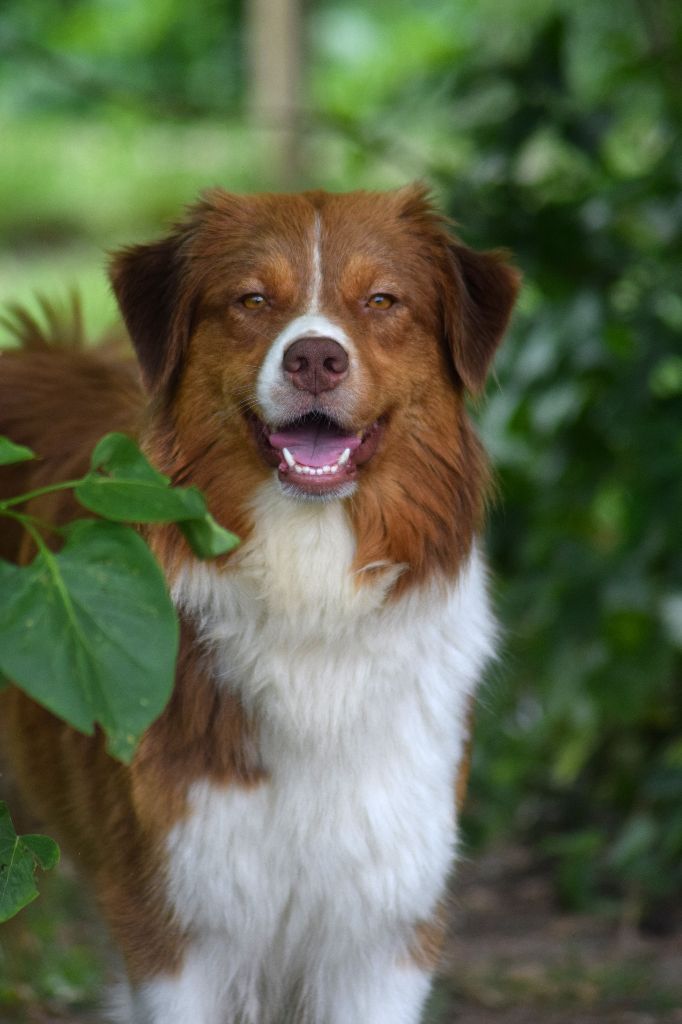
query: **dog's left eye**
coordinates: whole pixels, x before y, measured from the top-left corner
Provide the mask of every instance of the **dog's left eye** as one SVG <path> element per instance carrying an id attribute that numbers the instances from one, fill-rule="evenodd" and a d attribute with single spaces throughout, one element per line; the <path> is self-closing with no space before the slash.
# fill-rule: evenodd
<path id="1" fill-rule="evenodd" d="M 244 308 L 251 310 L 256 310 L 264 307 L 267 302 L 266 297 L 260 293 L 248 293 L 240 298 L 239 301 Z"/>
<path id="2" fill-rule="evenodd" d="M 367 302 L 367 306 L 372 309 L 381 310 L 386 310 L 392 307 L 396 301 L 394 297 L 386 293 L 376 293 L 371 295 Z"/>

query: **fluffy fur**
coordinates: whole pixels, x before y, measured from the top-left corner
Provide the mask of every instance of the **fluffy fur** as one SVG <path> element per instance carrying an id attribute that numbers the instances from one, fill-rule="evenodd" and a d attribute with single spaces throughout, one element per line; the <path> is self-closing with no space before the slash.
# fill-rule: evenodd
<path id="1" fill-rule="evenodd" d="M 144 388 L 117 357 L 62 348 L 6 353 L 0 360 L 0 431 L 41 451 L 43 462 L 1 473 L 3 492 L 76 473 L 100 434 L 115 427 L 138 435 L 159 469 L 205 490 L 213 513 L 244 541 L 234 554 L 210 564 L 197 562 L 174 527 L 150 528 L 148 538 L 165 569 L 183 629 L 174 695 L 164 714 L 147 730 L 130 768 L 110 761 L 99 737 L 81 737 L 13 689 L 1 698 L 5 748 L 23 790 L 89 876 L 126 965 L 128 987 L 111 1019 L 147 1024 L 418 1024 L 442 940 L 445 885 L 457 842 L 456 808 L 465 786 L 471 700 L 495 639 L 478 544 L 487 478 L 485 460 L 466 415 L 464 391 L 479 392 L 511 311 L 519 280 L 500 254 L 477 254 L 457 242 L 418 187 L 392 193 L 239 197 L 212 192 L 163 241 L 122 251 L 112 262 L 112 281 L 138 357 Z M 326 361 L 300 375 L 282 364 L 290 344 L 309 337 L 344 349 L 348 370 L 329 369 Z M 36 501 L 35 513 L 62 523 L 76 514 L 72 499 L 62 495 Z M 24 561 L 31 553 L 14 532 L 4 538 L 4 556 Z M 327 444 L 330 463 L 316 469 L 316 445 Z M 292 437 L 298 464 L 279 437 Z"/>

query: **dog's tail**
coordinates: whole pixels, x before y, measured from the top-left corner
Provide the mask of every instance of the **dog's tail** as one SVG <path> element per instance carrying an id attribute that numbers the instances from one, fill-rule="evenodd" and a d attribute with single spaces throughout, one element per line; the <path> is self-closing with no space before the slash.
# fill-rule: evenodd
<path id="1" fill-rule="evenodd" d="M 18 351 L 22 353 L 77 352 L 96 349 L 97 353 L 119 359 L 132 359 L 132 348 L 127 334 L 121 322 L 93 340 L 89 338 L 85 329 L 82 302 L 77 290 L 68 291 L 65 302 L 59 304 L 38 293 L 35 298 L 38 309 L 35 313 L 21 303 L 8 303 L 0 314 L 0 327 L 6 332 L 10 345 L 9 351 Z"/>
<path id="2" fill-rule="evenodd" d="M 135 437 L 139 435 L 145 404 L 145 399 L 137 366 L 123 330 L 103 340 L 103 344 L 90 345 L 84 331 L 80 300 L 74 293 L 66 306 L 61 308 L 42 299 L 39 304 L 42 318 L 15 304 L 0 320 L 11 336 L 12 347 L 0 348 L 0 434 L 33 450 L 39 457 L 32 461 L 0 467 L 0 499 L 18 496 L 48 484 L 77 477 L 87 471 L 91 451 L 101 436 L 111 431 L 121 431 Z M 4 517 L 0 521 L 0 558 L 16 561 L 21 532 L 18 524 Z"/>
<path id="3" fill-rule="evenodd" d="M 41 316 L 32 312 L 26 307 L 18 303 L 8 304 L 4 313 L 0 314 L 0 324 L 7 332 L 11 341 L 25 352 L 42 352 L 56 348 L 71 350 L 82 350 L 86 344 L 81 300 L 77 291 L 71 291 L 68 295 L 67 301 L 63 306 L 59 306 L 42 295 L 37 295 L 36 299 Z"/>

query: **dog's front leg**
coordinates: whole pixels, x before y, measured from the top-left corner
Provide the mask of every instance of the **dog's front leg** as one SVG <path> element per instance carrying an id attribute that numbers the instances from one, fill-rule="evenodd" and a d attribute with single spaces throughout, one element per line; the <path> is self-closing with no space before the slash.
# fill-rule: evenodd
<path id="1" fill-rule="evenodd" d="M 184 963 L 176 974 L 166 974 L 153 977 L 134 987 L 130 995 L 131 1010 L 126 1015 L 119 1013 L 112 1018 L 116 1024 L 184 1024 L 223 1024 L 219 1006 L 210 980 L 196 963 Z"/>
<path id="2" fill-rule="evenodd" d="M 152 975 L 132 986 L 127 1004 L 112 1015 L 112 1024 L 232 1024 L 237 1021 L 244 1024 L 262 1024 L 262 1010 L 251 975 L 243 971 L 231 971 L 223 939 L 217 936 L 211 936 L 201 941 L 192 942 L 187 947 L 177 970 Z"/>
<path id="3" fill-rule="evenodd" d="M 387 961 L 376 954 L 368 957 L 362 965 L 358 963 L 349 964 L 345 971 L 339 971 L 332 982 L 321 983 L 312 1017 L 316 1024 L 419 1024 L 431 985 L 431 973 L 410 960 Z"/>

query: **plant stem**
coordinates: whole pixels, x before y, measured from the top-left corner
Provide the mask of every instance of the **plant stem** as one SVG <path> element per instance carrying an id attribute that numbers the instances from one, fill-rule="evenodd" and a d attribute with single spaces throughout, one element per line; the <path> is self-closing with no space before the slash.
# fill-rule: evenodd
<path id="1" fill-rule="evenodd" d="M 11 518 L 21 524 L 28 530 L 28 524 L 59 534 L 63 534 L 65 532 L 64 528 L 47 522 L 27 513 L 19 513 L 6 508 L 0 502 L 0 517 L 4 517 Z"/>
<path id="2" fill-rule="evenodd" d="M 46 494 L 74 488 L 83 481 L 77 479 L 46 486 L 0 502 L 0 512 Z"/>

